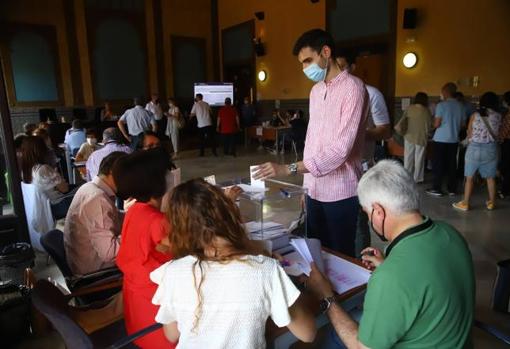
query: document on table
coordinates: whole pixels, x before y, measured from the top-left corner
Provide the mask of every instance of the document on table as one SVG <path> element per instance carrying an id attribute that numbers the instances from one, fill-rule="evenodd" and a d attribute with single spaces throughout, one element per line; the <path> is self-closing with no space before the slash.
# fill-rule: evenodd
<path id="1" fill-rule="evenodd" d="M 336 292 L 340 294 L 367 283 L 371 275 L 370 271 L 358 265 L 334 255 L 323 251 L 322 255 L 325 267 L 326 274 L 331 282 Z"/>
<path id="2" fill-rule="evenodd" d="M 239 187 L 245 192 L 248 193 L 264 193 L 264 192 L 269 190 L 269 188 L 259 187 L 254 187 L 256 186 L 241 183 L 239 184 L 235 184 Z"/>
<path id="3" fill-rule="evenodd" d="M 335 291 L 339 294 L 344 293 L 352 289 L 367 283 L 371 275 L 370 271 L 347 260 L 323 251 L 322 253 L 322 257 L 324 264 L 325 274 L 331 282 Z M 311 270 L 309 262 L 297 251 L 294 251 L 283 255 L 284 261 L 282 264 L 284 269 L 288 275 L 298 276 L 304 273 L 308 276 Z"/>

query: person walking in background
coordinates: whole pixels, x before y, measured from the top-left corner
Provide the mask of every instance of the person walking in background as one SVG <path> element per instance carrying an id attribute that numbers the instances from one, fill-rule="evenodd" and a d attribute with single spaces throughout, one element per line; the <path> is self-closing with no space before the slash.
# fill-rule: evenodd
<path id="1" fill-rule="evenodd" d="M 456 175 L 459 135 L 465 116 L 464 106 L 453 97 L 458 87 L 454 83 L 450 82 L 443 86 L 441 93 L 441 97 L 442 101 L 436 106 L 435 115 L 433 123 L 433 127 L 435 131 L 433 138 L 433 171 L 434 179 L 432 188 L 426 190 L 426 193 L 438 197 L 443 196 L 442 185 L 443 179 L 447 177 L 447 189 L 450 196 L 456 195 L 457 191 L 457 180 Z"/>
<path id="2" fill-rule="evenodd" d="M 157 124 L 157 132 L 160 137 L 163 136 L 166 129 L 166 122 L 161 104 L 159 99 L 159 95 L 157 93 L 153 93 L 150 101 L 146 104 L 145 109 L 153 114 L 155 120 Z"/>
<path id="3" fill-rule="evenodd" d="M 173 98 L 169 98 L 168 101 L 169 108 L 166 114 L 167 118 L 167 125 L 165 134 L 170 138 L 173 148 L 173 157 L 174 159 L 178 157 L 179 147 L 179 130 L 182 126 L 184 120 L 182 116 L 179 108 L 176 103 L 176 102 Z"/>
<path id="4" fill-rule="evenodd" d="M 199 131 L 200 139 L 200 156 L 203 157 L 204 155 L 206 140 L 209 140 L 213 155 L 217 157 L 216 149 L 215 130 L 212 125 L 211 114 L 210 116 L 211 110 L 209 104 L 203 100 L 203 94 L 197 94 L 196 97 L 195 102 L 190 113 L 190 117 L 197 117 L 197 126 Z"/>
<path id="5" fill-rule="evenodd" d="M 474 184 L 473 177 L 478 170 L 481 177 L 486 179 L 489 199 L 486 203 L 487 210 L 492 210 L 495 208 L 496 192 L 496 186 L 495 179 L 497 170 L 498 158 L 498 135 L 501 122 L 501 115 L 497 112 L 499 109 L 499 100 L 497 95 L 493 92 L 488 92 L 483 94 L 480 100 L 480 109 L 472 115 L 470 119 L 467 132 L 469 143 L 465 157 L 465 177 L 464 200 L 452 204 L 456 210 L 466 211 L 470 209 L 470 200 Z"/>
<path id="6" fill-rule="evenodd" d="M 506 91 L 503 96 L 503 106 L 506 110 L 505 115 L 502 120 L 502 123 L 500 129 L 499 137 L 502 143 L 501 146 L 501 163 L 500 170 L 502 178 L 501 188 L 500 195 L 503 198 L 510 195 L 510 91 Z"/>
<path id="7" fill-rule="evenodd" d="M 415 183 L 422 183 L 424 180 L 424 173 L 426 153 L 426 149 L 428 141 L 428 135 L 430 130 L 432 117 L 428 107 L 428 95 L 423 92 L 418 92 L 415 97 L 412 105 L 407 108 L 398 124 L 394 127 L 404 138 L 404 167 L 413 177 Z"/>
<path id="8" fill-rule="evenodd" d="M 122 134 L 130 143 L 131 150 L 135 150 L 138 146 L 144 131 L 151 130 L 157 133 L 157 126 L 156 121 L 152 113 L 143 108 L 141 98 L 134 98 L 134 107 L 129 109 L 122 115 L 117 124 Z M 126 124 L 128 129 L 126 131 Z"/>
<path id="9" fill-rule="evenodd" d="M 225 104 L 219 111 L 217 121 L 217 132 L 221 134 L 223 138 L 224 150 L 224 155 L 229 155 L 236 156 L 236 134 L 240 128 L 239 117 L 236 109 L 232 106 L 232 102 L 230 98 L 225 98 Z"/>

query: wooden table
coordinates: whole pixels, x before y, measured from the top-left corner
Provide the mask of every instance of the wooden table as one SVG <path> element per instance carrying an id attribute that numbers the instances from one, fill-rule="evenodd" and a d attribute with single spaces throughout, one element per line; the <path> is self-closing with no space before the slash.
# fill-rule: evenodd
<path id="1" fill-rule="evenodd" d="M 254 139 L 258 139 L 260 141 L 275 141 L 275 149 L 277 155 L 279 152 L 279 141 L 283 132 L 287 132 L 293 129 L 289 126 L 280 126 L 276 127 L 270 126 L 255 125 L 248 128 L 248 138 Z"/>
<path id="2" fill-rule="evenodd" d="M 289 331 L 287 327 L 280 328 L 275 325 L 273 321 L 269 317 L 266 327 L 266 341 L 268 349 L 287 349 L 294 343 L 299 340 Z M 336 294 L 337 301 L 341 304 L 342 308 L 347 312 L 362 304 L 364 299 L 366 288 L 366 284 L 340 294 Z M 312 292 L 308 289 L 302 291 L 303 302 L 308 309 L 315 314 L 315 321 L 317 329 L 319 329 L 329 323 L 329 317 L 321 312 L 319 306 L 320 302 Z M 360 266 L 364 267 L 359 260 L 353 258 L 323 247 L 323 250 Z"/>

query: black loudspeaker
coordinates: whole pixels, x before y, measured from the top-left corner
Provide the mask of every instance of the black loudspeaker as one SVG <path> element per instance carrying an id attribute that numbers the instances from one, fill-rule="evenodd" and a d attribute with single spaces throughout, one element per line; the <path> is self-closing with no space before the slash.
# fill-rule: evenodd
<path id="1" fill-rule="evenodd" d="M 256 56 L 260 57 L 265 55 L 266 53 L 264 44 L 259 41 L 254 43 L 254 48 Z"/>
<path id="2" fill-rule="evenodd" d="M 262 11 L 257 11 L 259 12 L 255 12 L 255 17 L 259 20 L 264 20 L 265 18 L 265 13 Z"/>
<path id="3" fill-rule="evenodd" d="M 417 24 L 417 9 L 415 8 L 405 8 L 404 11 L 403 25 L 403 29 L 415 29 Z"/>

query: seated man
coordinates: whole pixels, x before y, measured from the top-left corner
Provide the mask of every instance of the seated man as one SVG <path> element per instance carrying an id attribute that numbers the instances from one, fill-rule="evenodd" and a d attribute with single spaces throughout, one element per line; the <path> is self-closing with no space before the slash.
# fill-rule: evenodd
<path id="1" fill-rule="evenodd" d="M 112 127 L 113 128 L 107 128 L 103 133 L 103 142 L 104 146 L 100 149 L 93 152 L 89 157 L 86 163 L 86 177 L 87 181 L 92 180 L 98 173 L 99 167 L 103 159 L 108 155 L 113 152 L 118 152 L 131 153 L 131 148 L 126 145 L 120 144 L 120 134 L 117 129 Z"/>
<path id="2" fill-rule="evenodd" d="M 85 184 L 78 190 L 73 199 L 65 220 L 64 235 L 64 244 L 68 264 L 73 274 L 82 275 L 115 265 L 115 260 L 120 244 L 120 234 L 122 227 L 122 217 L 115 205 L 116 186 L 112 173 L 113 166 L 117 160 L 126 155 L 124 152 L 113 152 L 103 159 L 100 166 L 98 175 L 92 181 Z"/>
<path id="3" fill-rule="evenodd" d="M 86 134 L 84 129 L 83 129 L 81 121 L 76 119 L 72 123 L 72 128 L 66 131 L 64 142 L 70 150 L 72 156 L 75 156 L 82 144 L 86 142 Z"/>
<path id="4" fill-rule="evenodd" d="M 432 220 L 419 212 L 420 198 L 412 178 L 401 165 L 393 161 L 385 160 L 379 162 L 362 177 L 357 188 L 360 205 L 368 215 L 371 229 L 383 240 L 391 241 L 384 254 L 375 248 L 367 248 L 362 252 L 364 264 L 374 270 L 367 287 L 363 312 L 359 325 L 335 302 L 331 285 L 312 263 L 312 272 L 308 283 L 323 300 L 323 306 L 337 334 L 348 348 L 462 348 L 470 343 L 470 334 L 473 321 L 475 286 L 472 258 L 465 240 L 454 228 L 445 223 Z"/>

